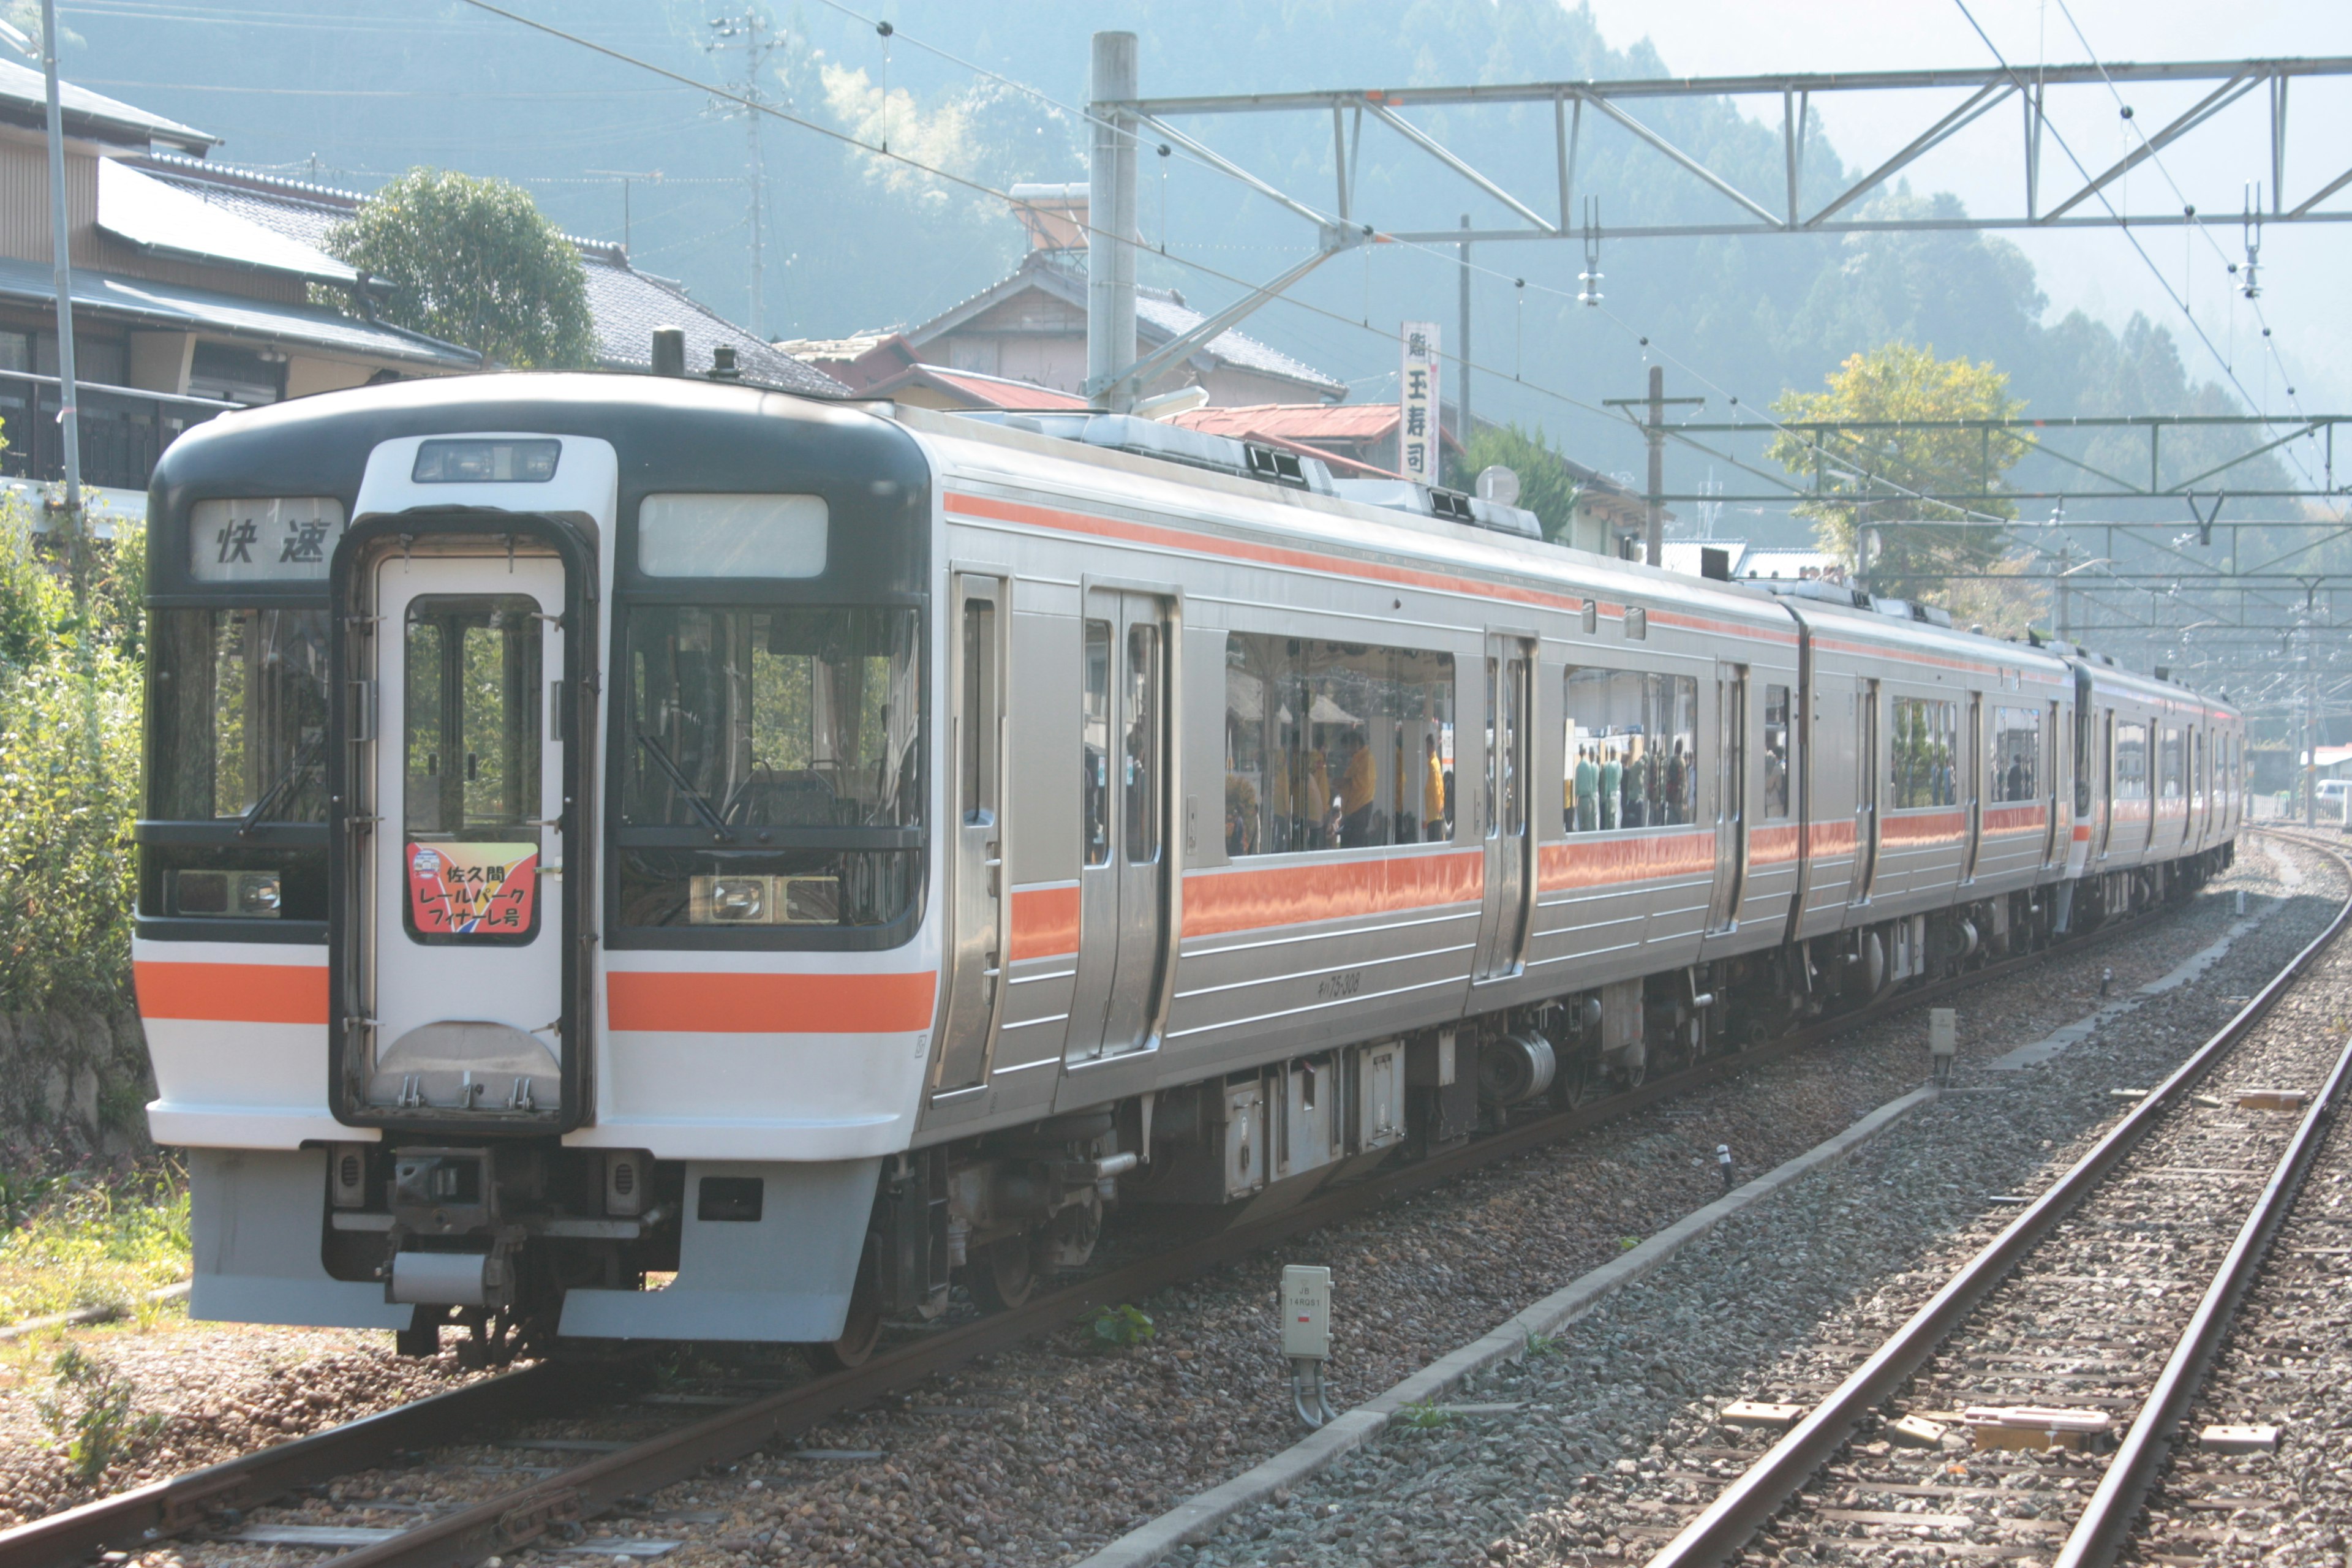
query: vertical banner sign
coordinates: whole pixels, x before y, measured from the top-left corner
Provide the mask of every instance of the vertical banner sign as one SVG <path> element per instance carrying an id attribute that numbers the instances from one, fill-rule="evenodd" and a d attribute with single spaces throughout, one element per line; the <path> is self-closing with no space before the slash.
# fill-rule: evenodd
<path id="1" fill-rule="evenodd" d="M 1399 471 L 1410 479 L 1434 484 L 1440 479 L 1439 395 L 1439 330 L 1435 322 L 1408 321 L 1402 324 L 1402 353 L 1400 383 L 1401 420 L 1399 440 Z"/>

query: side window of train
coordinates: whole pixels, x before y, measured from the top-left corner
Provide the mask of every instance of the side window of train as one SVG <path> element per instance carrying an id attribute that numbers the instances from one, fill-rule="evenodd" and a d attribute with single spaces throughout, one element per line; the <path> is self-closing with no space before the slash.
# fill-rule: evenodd
<path id="1" fill-rule="evenodd" d="M 1225 825 L 1226 852 L 1234 857 L 1451 840 L 1458 805 L 1455 758 L 1455 664 L 1452 654 L 1234 631 L 1227 637 Z"/>
<path id="2" fill-rule="evenodd" d="M 1565 747 L 1564 825 L 1570 834 L 1685 825 L 1696 821 L 1699 761 L 1696 749 L 1697 683 L 1695 678 L 1611 669 L 1570 668 L 1564 675 Z"/>
<path id="3" fill-rule="evenodd" d="M 960 764 L 963 819 L 974 826 L 994 819 L 996 770 L 994 752 L 998 738 L 992 718 L 996 683 L 995 661 L 995 605 L 987 600 L 972 599 L 966 602 L 962 620 L 964 684 Z"/>
<path id="4" fill-rule="evenodd" d="M 1764 777 L 1763 816 L 1766 820 L 1784 819 L 1790 815 L 1790 742 L 1791 713 L 1790 687 L 1769 683 L 1765 688 L 1765 703 L 1762 732 Z"/>
<path id="5" fill-rule="evenodd" d="M 1110 784 L 1108 767 L 1110 750 L 1109 716 L 1112 631 L 1109 621 L 1092 618 L 1084 622 L 1082 658 L 1082 777 L 1081 784 L 1083 858 L 1087 866 L 1106 865 L 1109 858 Z"/>
<path id="6" fill-rule="evenodd" d="M 2036 709 L 2003 707 L 1994 709 L 1989 800 L 1994 803 L 2023 803 L 2038 799 L 2042 794 L 2041 767 L 2042 715 Z"/>
<path id="7" fill-rule="evenodd" d="M 1891 806 L 1895 809 L 1954 805 L 1959 800 L 1958 769 L 1963 763 L 1958 742 L 1958 703 L 1951 700 L 1897 697 L 1894 700 L 1890 757 Z"/>
<path id="8" fill-rule="evenodd" d="M 2118 800 L 2146 800 L 2149 794 L 2148 756 L 2148 726 L 2139 723 L 2119 723 L 2116 729 L 2115 757 L 2115 798 Z"/>
<path id="9" fill-rule="evenodd" d="M 2159 773 L 2162 798 L 2176 799 L 2182 795 L 2184 784 L 2183 733 L 2179 726 L 2163 726 L 2160 731 Z"/>

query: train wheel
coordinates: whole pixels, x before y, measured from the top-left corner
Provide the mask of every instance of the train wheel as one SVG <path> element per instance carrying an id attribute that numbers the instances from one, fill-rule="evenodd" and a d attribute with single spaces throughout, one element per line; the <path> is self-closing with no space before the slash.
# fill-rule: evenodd
<path id="1" fill-rule="evenodd" d="M 1577 1110 L 1592 1099 L 1594 1090 L 1594 1071 L 1589 1053 L 1580 1049 L 1571 1049 L 1561 1053 L 1550 1093 L 1555 1105 L 1565 1111 Z"/>
<path id="2" fill-rule="evenodd" d="M 970 1272 L 968 1286 L 977 1305 L 988 1311 L 1015 1309 L 1024 1304 L 1034 1292 L 1039 1276 L 1036 1243 L 1025 1233 L 1000 1238 L 988 1246 L 986 1256 Z"/>
<path id="3" fill-rule="evenodd" d="M 834 1341 L 806 1347 L 806 1355 L 814 1369 L 821 1373 L 850 1369 L 862 1364 L 871 1356 L 881 1338 L 884 1319 L 878 1274 L 877 1240 L 869 1235 L 857 1273 L 842 1335 Z"/>

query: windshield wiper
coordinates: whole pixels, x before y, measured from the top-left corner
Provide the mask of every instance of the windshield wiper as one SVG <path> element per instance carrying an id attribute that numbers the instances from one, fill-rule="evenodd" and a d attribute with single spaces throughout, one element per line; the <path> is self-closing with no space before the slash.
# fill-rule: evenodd
<path id="1" fill-rule="evenodd" d="M 660 744 L 650 735 L 639 731 L 636 738 L 693 809 L 715 833 L 725 835 L 728 831 L 724 821 L 705 795 L 697 787 Z"/>
<path id="2" fill-rule="evenodd" d="M 324 732 L 317 731 L 303 742 L 283 773 L 240 816 L 239 837 L 247 836 L 258 824 L 272 815 L 308 778 L 324 745 Z"/>

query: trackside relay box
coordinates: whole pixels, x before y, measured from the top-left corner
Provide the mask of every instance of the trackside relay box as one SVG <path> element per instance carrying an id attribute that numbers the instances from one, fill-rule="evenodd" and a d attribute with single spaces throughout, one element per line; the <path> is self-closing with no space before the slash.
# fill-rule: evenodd
<path id="1" fill-rule="evenodd" d="M 1283 1352 L 1286 1358 L 1320 1360 L 1328 1359 L 1331 1276 L 1328 1267 L 1290 1265 L 1284 1268 L 1280 1288 Z"/>

